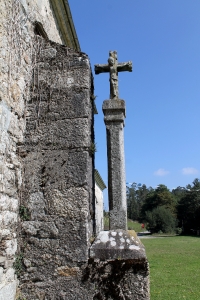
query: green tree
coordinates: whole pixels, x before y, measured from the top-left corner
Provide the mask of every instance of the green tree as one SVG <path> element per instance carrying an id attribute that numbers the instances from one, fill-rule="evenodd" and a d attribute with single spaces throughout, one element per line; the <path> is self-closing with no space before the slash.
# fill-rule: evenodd
<path id="1" fill-rule="evenodd" d="M 175 217 L 169 209 L 164 206 L 158 206 L 151 211 L 147 211 L 146 214 L 146 223 L 147 221 L 146 228 L 152 233 L 156 233 L 160 232 L 167 233 L 172 233 L 175 231 L 176 223 L 176 219 Z"/>
<path id="2" fill-rule="evenodd" d="M 136 191 L 137 187 L 137 183 L 134 183 L 130 186 L 132 187 L 127 187 L 127 214 L 128 218 L 133 220 L 137 220 L 139 216 L 139 207 L 138 207 Z"/>
<path id="3" fill-rule="evenodd" d="M 151 211 L 156 208 L 160 206 L 162 206 L 166 208 L 167 210 L 168 208 L 175 217 L 176 213 L 176 203 L 177 205 L 176 199 L 174 196 L 166 186 L 162 184 L 160 184 L 156 189 L 151 191 L 147 196 L 141 210 L 141 217 L 145 219 L 147 210 L 148 211 Z"/>
<path id="4" fill-rule="evenodd" d="M 177 205 L 179 202 L 185 194 L 187 190 L 185 187 L 182 187 L 178 186 L 178 187 L 172 190 L 172 193 L 176 200 Z"/>
<path id="5" fill-rule="evenodd" d="M 136 191 L 136 195 L 137 199 L 138 207 L 139 216 L 138 217 L 140 216 L 142 207 L 148 195 L 152 189 L 151 187 L 147 188 L 147 187 L 144 183 L 141 187 L 140 185 Z"/>
<path id="6" fill-rule="evenodd" d="M 187 233 L 188 234 L 192 233 L 192 230 L 195 231 L 200 229 L 200 180 L 196 178 L 193 182 L 191 186 L 189 183 L 186 187 L 185 193 L 184 193 L 177 206 L 177 214 L 179 222 L 179 226 L 183 228 L 183 233 Z"/>
<path id="7" fill-rule="evenodd" d="M 131 186 L 132 187 L 127 187 L 127 212 L 128 218 L 132 219 L 133 220 L 139 220 L 141 212 L 141 209 L 146 198 L 152 188 L 147 188 L 145 184 L 141 185 L 138 185 L 138 184 L 134 182 Z"/>

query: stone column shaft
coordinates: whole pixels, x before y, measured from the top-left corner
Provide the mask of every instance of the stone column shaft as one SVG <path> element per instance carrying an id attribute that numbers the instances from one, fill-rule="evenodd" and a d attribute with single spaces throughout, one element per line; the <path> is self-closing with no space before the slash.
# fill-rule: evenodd
<path id="1" fill-rule="evenodd" d="M 124 130 L 125 108 L 125 101 L 120 99 L 115 100 L 104 100 L 103 105 L 104 121 L 106 126 L 107 138 L 107 146 L 108 168 L 108 189 L 109 201 L 110 223 L 110 229 L 122 229 L 127 230 L 127 213 L 126 194 L 125 173 L 124 150 Z"/>

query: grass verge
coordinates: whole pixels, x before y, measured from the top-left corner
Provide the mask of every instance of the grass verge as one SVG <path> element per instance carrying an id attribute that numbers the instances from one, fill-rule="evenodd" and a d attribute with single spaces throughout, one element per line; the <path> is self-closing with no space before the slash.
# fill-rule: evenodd
<path id="1" fill-rule="evenodd" d="M 128 230 L 134 230 L 136 232 L 141 232 L 146 231 L 146 228 L 142 228 L 141 225 L 141 223 L 136 222 L 138 221 L 133 221 L 129 219 L 127 221 L 127 226 Z M 109 218 L 108 216 L 104 216 L 104 230 L 109 230 Z"/>
<path id="2" fill-rule="evenodd" d="M 200 300 L 200 237 L 176 236 L 173 237 L 154 238 L 144 239 L 141 240 L 145 247 L 150 266 L 150 278 L 151 300 L 177 300 L 181 299 L 190 300 Z"/>
<path id="3" fill-rule="evenodd" d="M 127 221 L 127 228 L 130 230 L 134 230 L 136 232 L 141 232 L 146 231 L 146 230 L 145 226 L 143 229 L 141 226 L 142 224 L 136 221 L 133 221 L 129 219 Z"/>

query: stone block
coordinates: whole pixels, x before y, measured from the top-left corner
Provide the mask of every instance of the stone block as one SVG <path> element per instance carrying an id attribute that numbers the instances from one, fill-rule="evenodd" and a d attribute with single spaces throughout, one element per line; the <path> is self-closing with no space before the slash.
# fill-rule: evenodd
<path id="1" fill-rule="evenodd" d="M 96 289 L 93 296 L 93 299 L 113 299 L 150 300 L 149 277 L 149 267 L 144 247 L 138 238 L 131 235 L 126 231 L 122 230 L 112 230 L 105 232 L 100 232 L 90 249 L 90 260 L 88 266 L 85 271 L 85 275 L 84 280 L 91 280 L 95 285 Z"/>
<path id="2" fill-rule="evenodd" d="M 18 200 L 14 198 L 10 197 L 7 195 L 0 193 L 0 207 L 1 211 L 9 211 L 7 210 L 11 211 L 16 212 L 18 208 Z"/>
<path id="3" fill-rule="evenodd" d="M 12 228 L 12 226 L 16 226 L 17 218 L 17 213 L 9 211 L 4 211 L 2 214 L 2 225 L 1 229 L 2 227 L 5 228 Z"/>
<path id="4" fill-rule="evenodd" d="M 121 112 L 121 109 L 124 113 L 125 116 L 125 101 L 122 99 L 117 99 L 115 100 L 111 99 L 107 99 L 109 100 L 104 100 L 103 104 L 102 109 L 108 111 L 106 110 L 116 111 L 120 110 Z"/>
<path id="5" fill-rule="evenodd" d="M 72 119 L 60 120 L 53 122 L 49 124 L 39 123 L 33 121 L 31 122 L 27 122 L 27 128 L 26 126 L 27 131 L 25 139 L 25 149 L 32 152 L 37 146 L 41 150 L 51 150 L 84 147 L 90 147 L 91 141 L 90 143 L 91 138 L 89 130 L 91 123 L 91 121 L 85 118 L 76 119 Z"/>
<path id="6" fill-rule="evenodd" d="M 5 243 L 6 247 L 5 251 L 7 256 L 9 257 L 13 257 L 16 253 L 17 249 L 17 239 L 9 239 L 11 240 L 7 240 Z"/>
<path id="7" fill-rule="evenodd" d="M 17 189 L 16 184 L 16 179 L 15 170 L 13 165 L 8 163 L 4 163 L 1 168 L 1 165 L 0 168 L 1 184 L 1 188 L 0 192 L 4 193 L 12 197 L 12 196 L 16 196 Z"/>
<path id="8" fill-rule="evenodd" d="M 56 49 L 52 48 L 46 48 L 48 49 L 41 50 L 40 55 L 41 58 L 49 59 L 55 58 L 57 53 Z"/>
<path id="9" fill-rule="evenodd" d="M 55 238 L 57 237 L 59 233 L 57 227 L 56 227 L 54 222 L 48 222 L 30 221 L 24 221 L 22 225 L 22 231 L 23 229 L 25 233 L 30 235 L 32 236 L 36 236 L 39 238 Z"/>
<path id="10" fill-rule="evenodd" d="M 38 100 L 38 95 L 34 96 L 28 104 L 28 121 L 33 121 L 38 119 L 38 112 L 39 116 L 40 123 L 49 122 L 54 122 L 58 120 L 71 119 L 83 117 L 83 118 L 88 117 L 90 118 L 91 106 L 90 94 L 90 89 L 82 89 L 79 87 L 73 87 L 69 89 L 67 88 L 60 90 L 57 87 L 51 91 L 51 97 L 49 100 L 49 92 L 43 93 L 40 94 L 40 98 Z M 39 104 L 39 111 L 36 109 Z"/>
<path id="11" fill-rule="evenodd" d="M 0 300 L 13 300 L 15 299 L 17 283 L 17 280 L 13 280 L 13 281 L 9 283 L 5 282 L 5 283 L 0 289 Z"/>
<path id="12" fill-rule="evenodd" d="M 92 186 L 92 179 L 91 170 L 92 166 L 91 157 L 89 151 L 85 151 L 80 149 L 79 151 L 74 150 L 70 150 L 66 151 L 62 150 L 56 151 L 58 150 L 46 150 L 39 152 L 31 152 L 24 158 L 25 172 L 25 176 L 24 180 L 25 184 L 25 188 L 24 191 L 29 191 L 29 194 L 40 193 L 37 197 L 43 197 L 41 193 L 50 193 L 54 194 L 54 190 L 65 191 L 74 186 L 78 187 L 85 185 Z M 23 198 L 28 196 L 23 193 Z M 35 198 L 37 204 L 39 201 Z M 84 171 L 88 169 L 88 173 Z M 35 208 L 37 211 L 37 206 Z"/>
<path id="13" fill-rule="evenodd" d="M 99 259 L 102 261 L 113 259 L 124 260 L 130 259 L 135 260 L 142 260 L 146 259 L 145 249 L 143 245 L 138 238 L 130 235 L 126 230 L 119 230 L 102 231 L 100 232 L 92 245 L 90 249 L 90 257 L 94 259 Z"/>
<path id="14" fill-rule="evenodd" d="M 10 282 L 14 280 L 15 278 L 15 270 L 12 268 L 8 268 L 6 271 L 5 276 L 5 280 L 8 282 Z"/>
<path id="15" fill-rule="evenodd" d="M 3 101 L 1 101 L 0 104 L 0 129 L 4 131 L 7 131 L 8 127 L 9 128 L 11 117 L 11 113 L 10 109 L 7 104 Z"/>
<path id="16" fill-rule="evenodd" d="M 50 191 L 50 192 L 47 197 L 49 201 L 49 213 L 55 215 L 59 215 L 64 216 L 69 220 L 76 222 L 86 219 L 88 215 L 89 202 L 88 201 L 90 196 L 88 190 L 80 187 L 72 187 L 64 191 L 54 190 Z"/>
<path id="17" fill-rule="evenodd" d="M 105 100 L 103 103 L 102 110 L 103 108 L 104 118 L 105 124 L 109 124 L 113 122 L 116 123 L 116 122 L 120 122 L 124 123 L 124 118 L 125 120 L 126 114 L 125 101 L 121 99 L 116 99 L 118 100 Z"/>
<path id="18" fill-rule="evenodd" d="M 0 268 L 0 284 L 1 284 L 4 277 L 4 270 L 1 266 Z"/>
<path id="19" fill-rule="evenodd" d="M 70 265 L 75 267 L 79 263 L 86 263 L 88 258 L 87 226 L 85 226 L 86 220 L 79 221 L 79 222 L 74 221 L 69 221 L 63 217 L 58 219 L 54 218 L 54 223 L 57 229 L 56 234 L 44 229 L 36 229 L 30 226 L 30 222 L 26 222 L 24 226 L 25 231 L 27 235 L 26 239 L 27 247 L 24 251 L 24 255 L 25 259 L 29 261 L 32 267 L 37 267 L 37 276 L 43 279 L 40 281 L 47 281 L 55 279 L 55 274 L 51 272 L 57 268 L 57 267 L 69 264 Z M 45 228 L 45 222 L 43 222 L 44 226 Z"/>

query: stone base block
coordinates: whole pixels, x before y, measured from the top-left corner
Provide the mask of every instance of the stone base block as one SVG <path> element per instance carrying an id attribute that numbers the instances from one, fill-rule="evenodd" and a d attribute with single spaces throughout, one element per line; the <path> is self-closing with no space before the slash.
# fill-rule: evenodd
<path id="1" fill-rule="evenodd" d="M 95 285 L 96 290 L 93 299 L 119 299 L 142 300 L 150 300 L 149 277 L 149 267 L 144 247 L 136 235 L 135 235 L 123 230 L 111 230 L 109 231 L 101 231 L 90 248 L 90 259 L 87 272 L 87 276 Z"/>
<path id="2" fill-rule="evenodd" d="M 105 125 L 106 124 L 114 122 L 123 122 L 124 124 L 124 119 L 126 116 L 126 114 L 125 101 L 121 99 L 116 99 L 118 100 L 109 99 L 111 100 L 105 100 L 103 103 L 102 109 L 103 109 Z"/>

